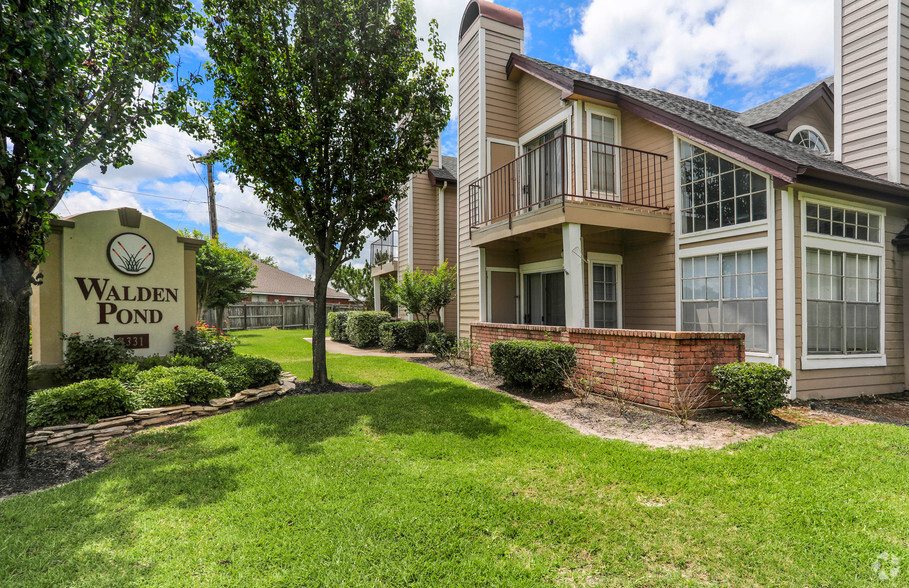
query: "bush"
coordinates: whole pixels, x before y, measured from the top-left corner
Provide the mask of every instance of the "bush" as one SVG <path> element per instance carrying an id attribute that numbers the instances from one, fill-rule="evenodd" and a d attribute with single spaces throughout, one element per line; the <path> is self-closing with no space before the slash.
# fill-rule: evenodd
<path id="1" fill-rule="evenodd" d="M 220 330 L 200 322 L 193 327 L 185 331 L 175 328 L 175 337 L 174 356 L 179 355 L 200 358 L 203 365 L 211 365 L 233 355 L 233 349 L 238 342 L 232 337 L 223 334 Z"/>
<path id="2" fill-rule="evenodd" d="M 498 375 L 502 376 L 508 385 L 541 393 L 555 392 L 562 386 L 566 376 L 576 365 L 575 351 L 572 346 L 548 341 L 509 341 L 493 343 L 490 347 L 493 371 Z"/>
<path id="3" fill-rule="evenodd" d="M 343 311 L 339 312 L 332 312 L 328 314 L 327 321 L 327 327 L 331 338 L 336 341 L 343 342 L 348 342 L 347 325 L 350 313 L 349 311 Z"/>
<path id="4" fill-rule="evenodd" d="M 29 426 L 34 427 L 61 425 L 73 422 L 95 422 L 99 419 L 128 413 L 135 408 L 135 398 L 119 381 L 112 379 L 92 379 L 62 387 L 36 391 L 27 400 L 27 422 Z"/>
<path id="5" fill-rule="evenodd" d="M 416 351 L 426 340 L 426 332 L 423 324 L 416 321 L 402 321 L 398 322 L 387 322 L 379 325 L 379 344 L 388 351 L 399 349 L 409 351 Z M 440 327 L 438 321 L 431 321 L 430 326 L 430 334 L 438 333 Z"/>
<path id="6" fill-rule="evenodd" d="M 115 365 L 130 362 L 134 357 L 132 350 L 126 348 L 124 342 L 110 337 L 95 337 L 91 335 L 84 337 L 77 333 L 62 336 L 66 349 L 62 374 L 64 378 L 74 381 L 79 381 L 109 377 Z"/>
<path id="7" fill-rule="evenodd" d="M 211 367 L 213 372 L 227 382 L 228 388 L 232 394 L 248 388 L 256 388 L 276 383 L 279 379 L 282 370 L 279 364 L 266 358 L 241 355 L 236 355 Z"/>
<path id="8" fill-rule="evenodd" d="M 363 311 L 361 312 L 352 312 L 348 313 L 346 331 L 349 342 L 355 346 L 361 348 L 378 346 L 379 340 L 379 325 L 391 321 L 391 316 L 389 312 L 375 311 Z"/>
<path id="9" fill-rule="evenodd" d="M 184 355 L 167 355 L 163 356 L 157 354 L 150 356 L 136 358 L 137 370 L 142 371 L 147 370 L 158 366 L 173 367 L 180 367 L 184 366 L 199 367 L 203 367 L 203 361 L 201 357 L 195 357 Z"/>
<path id="10" fill-rule="evenodd" d="M 138 403 L 144 408 L 178 405 L 185 403 L 205 403 L 212 398 L 228 396 L 228 384 L 219 376 L 208 371 L 190 366 L 172 367 L 159 366 L 148 370 L 136 373 L 127 385 L 136 393 Z"/>
<path id="11" fill-rule="evenodd" d="M 425 346 L 427 351 L 441 359 L 446 359 L 457 351 L 458 341 L 456 334 L 449 332 L 437 332 L 430 334 Z"/>
<path id="12" fill-rule="evenodd" d="M 743 409 L 745 418 L 762 422 L 768 419 L 772 410 L 786 406 L 789 389 L 788 381 L 791 376 L 791 371 L 766 363 L 754 363 L 738 362 L 716 367 L 711 371 L 716 380 L 711 386 L 712 389 L 720 391 L 723 402 Z"/>

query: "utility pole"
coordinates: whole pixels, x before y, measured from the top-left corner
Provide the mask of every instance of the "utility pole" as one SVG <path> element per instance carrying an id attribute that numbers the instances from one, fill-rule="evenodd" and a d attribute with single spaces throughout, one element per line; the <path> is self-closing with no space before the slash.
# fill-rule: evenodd
<path id="1" fill-rule="evenodd" d="M 212 239 L 218 239 L 218 234 L 216 208 L 215 195 L 215 190 L 213 178 L 213 167 L 210 153 L 204 156 L 189 158 L 193 162 L 205 162 L 207 170 L 207 187 L 208 207 L 210 230 L 210 235 Z"/>

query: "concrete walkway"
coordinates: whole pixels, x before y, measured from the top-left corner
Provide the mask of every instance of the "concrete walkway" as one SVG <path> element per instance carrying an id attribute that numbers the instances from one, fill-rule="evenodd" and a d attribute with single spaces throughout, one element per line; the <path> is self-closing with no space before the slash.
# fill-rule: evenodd
<path id="1" fill-rule="evenodd" d="M 327 353 L 331 353 L 358 356 L 395 357 L 404 359 L 423 358 L 430 358 L 434 356 L 430 353 L 394 352 L 386 352 L 379 348 L 367 349 L 358 348 L 346 343 L 337 342 L 330 338 L 326 338 L 326 349 Z M 303 338 L 308 342 L 312 343 L 312 338 Z"/>

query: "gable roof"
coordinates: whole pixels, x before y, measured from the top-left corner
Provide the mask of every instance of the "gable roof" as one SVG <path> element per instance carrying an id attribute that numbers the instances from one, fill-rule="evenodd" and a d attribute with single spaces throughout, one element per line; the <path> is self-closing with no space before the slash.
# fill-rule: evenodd
<path id="1" fill-rule="evenodd" d="M 738 119 L 739 113 L 659 90 L 645 90 L 591 75 L 524 55 L 512 53 L 506 70 L 510 78 L 515 70 L 530 74 L 562 90 L 562 98 L 590 98 L 616 104 L 621 108 L 719 152 L 744 162 L 773 176 L 778 187 L 798 183 L 909 205 L 909 188 L 862 172 L 806 148 L 742 124 Z"/>
<path id="2" fill-rule="evenodd" d="M 741 113 L 738 117 L 738 122 L 764 132 L 779 132 L 785 129 L 788 122 L 795 116 L 813 104 L 820 99 L 824 100 L 832 109 L 833 103 L 833 94 L 831 88 L 833 81 L 833 77 L 815 82 Z"/>
<path id="3" fill-rule="evenodd" d="M 435 168 L 430 168 L 428 171 L 430 179 L 433 183 L 439 184 L 446 182 L 454 185 L 457 181 L 457 171 L 458 159 L 454 156 L 441 155 L 441 167 Z"/>
<path id="4" fill-rule="evenodd" d="M 312 281 L 254 260 L 258 270 L 253 286 L 248 292 L 255 294 L 266 294 L 287 296 L 314 297 L 314 282 Z M 329 288 L 326 295 L 330 298 L 352 299 L 348 294 Z"/>

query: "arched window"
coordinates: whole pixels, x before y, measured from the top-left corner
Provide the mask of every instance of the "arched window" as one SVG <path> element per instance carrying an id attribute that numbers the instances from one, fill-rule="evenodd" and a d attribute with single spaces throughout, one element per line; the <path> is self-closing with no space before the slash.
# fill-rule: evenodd
<path id="1" fill-rule="evenodd" d="M 794 143 L 823 154 L 829 153 L 829 148 L 826 141 L 819 131 L 813 127 L 807 125 L 803 125 L 795 129 L 790 136 L 789 140 Z"/>

